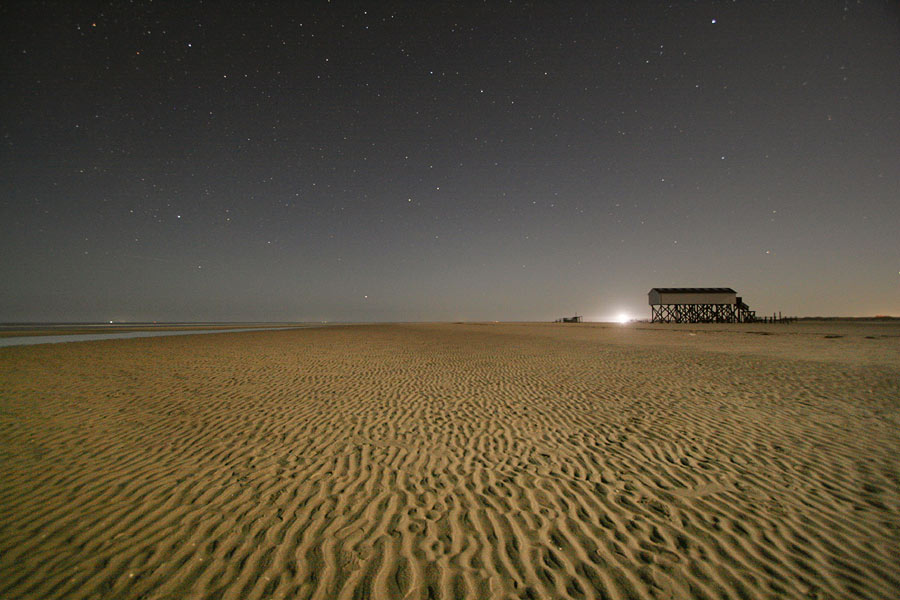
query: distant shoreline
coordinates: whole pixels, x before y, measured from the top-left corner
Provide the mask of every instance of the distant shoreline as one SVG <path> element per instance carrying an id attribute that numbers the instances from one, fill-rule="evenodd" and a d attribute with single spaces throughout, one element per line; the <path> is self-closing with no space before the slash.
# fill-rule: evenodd
<path id="1" fill-rule="evenodd" d="M 365 324 L 432 323 L 449 323 L 454 322 L 462 324 L 487 323 L 548 323 L 552 321 L 508 321 L 475 320 L 471 321 L 402 321 L 344 322 L 338 321 L 274 322 L 118 322 L 111 323 L 97 322 L 36 322 L 0 323 L 0 339 L 12 337 L 33 336 L 93 334 L 124 333 L 151 331 L 200 331 L 210 329 L 232 329 L 237 330 L 262 327 L 271 329 L 301 327 L 326 324 L 334 325 Z M 900 321 L 900 317 L 877 315 L 879 316 L 856 317 L 833 316 L 827 317 L 814 316 L 796 317 L 796 322 L 889 322 Z M 610 321 L 585 321 L 580 324 L 600 324 L 621 325 L 621 323 Z M 632 319 L 629 323 L 650 324 L 650 319 Z M 658 324 L 675 326 L 692 325 L 707 325 L 704 323 L 685 323 L 681 324 Z M 566 324 L 570 326 L 579 324 Z"/>
<path id="2" fill-rule="evenodd" d="M 441 320 L 408 320 L 342 321 L 338 320 L 320 321 L 160 321 L 20 321 L 0 322 L 0 330 L 11 328 L 74 327 L 108 328 L 123 327 L 145 327 L 149 328 L 166 327 L 209 327 L 213 326 L 234 327 L 267 326 L 291 326 L 309 324 L 334 323 L 345 324 L 357 323 L 374 324 L 409 323 L 471 323 L 488 322 L 511 323 L 537 323 L 554 322 L 554 319 L 507 319 L 503 320 L 489 319 L 455 319 Z M 900 316 L 886 315 L 874 315 L 872 316 L 796 316 L 791 318 L 801 320 L 900 320 Z M 587 320 L 583 322 L 604 323 L 616 323 L 617 321 Z M 643 317 L 634 317 L 631 321 L 650 320 Z"/>
<path id="3" fill-rule="evenodd" d="M 41 330 L 32 335 L 12 335 L 0 336 L 0 347 L 30 346 L 32 345 L 95 341 L 105 341 L 121 339 L 215 334 L 272 331 L 287 331 L 322 327 L 322 324 L 313 324 L 278 327 L 249 327 L 215 328 L 161 328 L 153 330 L 137 329 L 73 333 L 69 330 L 56 330 L 55 335 L 53 331 Z"/>
<path id="4" fill-rule="evenodd" d="M 150 331 L 201 331 L 211 329 L 229 329 L 238 330 L 263 327 L 269 329 L 300 327 L 323 324 L 318 322 L 286 323 L 282 322 L 272 323 L 186 323 L 182 322 L 164 323 L 155 323 L 137 322 L 135 323 L 39 323 L 0 324 L 0 338 L 30 336 L 126 333 Z"/>

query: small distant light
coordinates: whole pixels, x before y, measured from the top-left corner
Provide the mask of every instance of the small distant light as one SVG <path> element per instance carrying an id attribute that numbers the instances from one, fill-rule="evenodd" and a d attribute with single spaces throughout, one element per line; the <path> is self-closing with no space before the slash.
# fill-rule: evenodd
<path id="1" fill-rule="evenodd" d="M 113 324 L 113 321 L 111 320 L 107 323 L 112 324 Z"/>
<path id="2" fill-rule="evenodd" d="M 712 24 L 716 24 L 717 22 L 717 21 L 714 17 L 711 21 Z"/>

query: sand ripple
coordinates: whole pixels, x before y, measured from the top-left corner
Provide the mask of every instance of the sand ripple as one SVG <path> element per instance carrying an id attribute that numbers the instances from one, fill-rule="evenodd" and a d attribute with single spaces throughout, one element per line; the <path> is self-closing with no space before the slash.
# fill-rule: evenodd
<path id="1" fill-rule="evenodd" d="M 897 598 L 900 586 L 900 377 L 886 366 L 792 360 L 663 347 L 615 346 L 589 336 L 529 335 L 527 328 L 466 325 L 337 327 L 328 329 L 103 342 L 0 350 L 0 599 L 95 598 L 162 599 L 361 598 Z"/>

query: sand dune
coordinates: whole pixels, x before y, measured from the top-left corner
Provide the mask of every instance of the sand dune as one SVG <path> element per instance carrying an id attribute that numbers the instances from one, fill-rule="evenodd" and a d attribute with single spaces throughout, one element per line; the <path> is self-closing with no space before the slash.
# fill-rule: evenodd
<path id="1" fill-rule="evenodd" d="M 779 325 L 760 336 L 751 326 L 685 328 L 450 324 L 349 326 L 304 330 L 125 340 L 0 349 L 0 599 L 35 599 L 488 598 L 896 598 L 900 591 L 900 339 L 889 325 L 874 333 L 847 325 L 840 339 L 815 328 Z"/>

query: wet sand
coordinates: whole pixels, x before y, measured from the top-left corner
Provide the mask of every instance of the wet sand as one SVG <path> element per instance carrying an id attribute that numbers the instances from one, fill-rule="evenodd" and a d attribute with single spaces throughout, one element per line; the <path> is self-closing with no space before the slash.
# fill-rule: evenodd
<path id="1" fill-rule="evenodd" d="M 900 325 L 890 323 L 825 323 L 713 326 L 502 324 L 369 325 L 0 348 L 0 599 L 523 598 L 896 598 L 900 587 Z"/>
<path id="2" fill-rule="evenodd" d="M 12 324 L 0 325 L 0 339 L 27 336 L 50 336 L 100 334 L 142 332 L 176 332 L 185 331 L 261 329 L 285 328 L 312 325 L 308 323 L 199 323 L 195 324 L 185 323 L 96 323 L 94 324 L 64 324 L 48 325 Z"/>
<path id="3" fill-rule="evenodd" d="M 66 333 L 59 335 L 48 334 L 43 331 L 32 332 L 28 331 L 28 335 L 20 336 L 0 336 L 0 347 L 47 344 L 52 343 L 68 343 L 72 342 L 155 337 L 214 334 L 228 332 L 242 332 L 265 331 L 284 329 L 296 329 L 308 327 L 317 327 L 322 325 L 299 325 L 291 327 L 264 327 L 256 328 L 252 327 L 217 329 L 204 328 L 200 329 L 172 328 L 146 329 L 107 331 L 100 333 Z"/>

